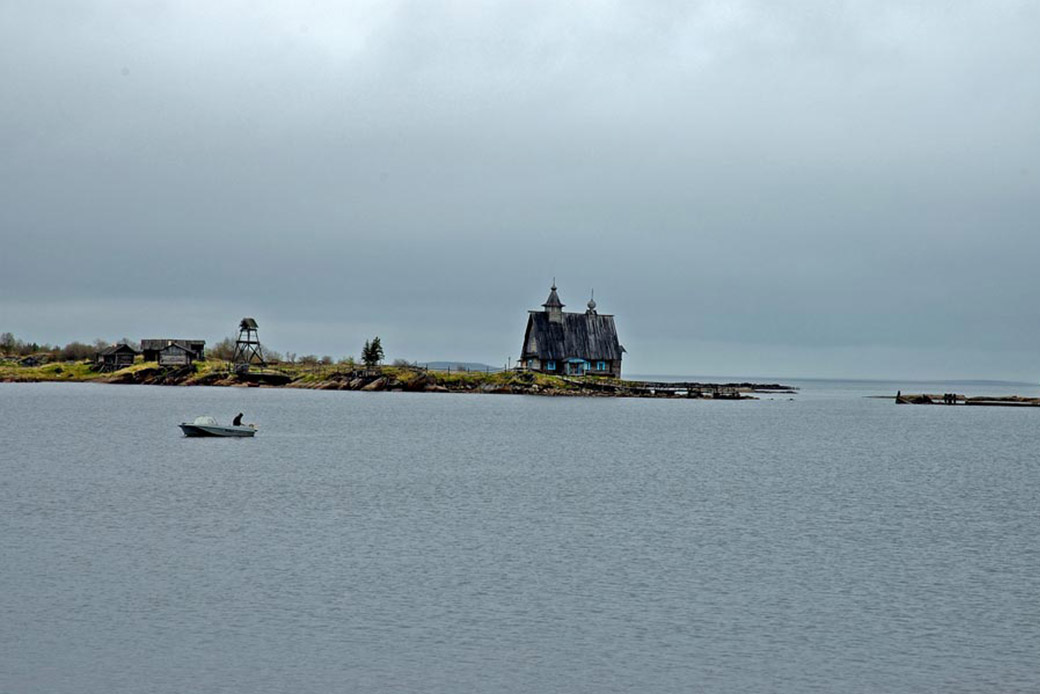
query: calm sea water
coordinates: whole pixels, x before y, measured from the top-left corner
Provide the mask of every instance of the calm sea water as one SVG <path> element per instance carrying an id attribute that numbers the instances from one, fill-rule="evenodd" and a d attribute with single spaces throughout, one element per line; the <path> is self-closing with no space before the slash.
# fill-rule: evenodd
<path id="1" fill-rule="evenodd" d="M 755 403 L 44 384 L 0 384 L 0 692 L 105 692 L 1023 692 L 1040 690 L 1040 410 L 900 406 L 863 396 L 905 390 L 943 392 L 955 387 L 809 382 L 798 396 L 767 396 Z M 175 424 L 205 413 L 226 422 L 240 410 L 261 429 L 253 440 L 184 439 Z M 960 387 L 959 392 L 998 393 L 1000 386 Z"/>

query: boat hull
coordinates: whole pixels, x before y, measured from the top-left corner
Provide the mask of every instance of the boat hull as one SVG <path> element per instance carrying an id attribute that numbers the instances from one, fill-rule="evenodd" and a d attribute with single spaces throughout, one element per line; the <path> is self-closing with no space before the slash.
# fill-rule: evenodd
<path id="1" fill-rule="evenodd" d="M 202 425 L 187 423 L 183 423 L 179 425 L 186 437 L 252 437 L 256 434 L 256 429 L 252 427 L 220 426 L 218 425 Z"/>

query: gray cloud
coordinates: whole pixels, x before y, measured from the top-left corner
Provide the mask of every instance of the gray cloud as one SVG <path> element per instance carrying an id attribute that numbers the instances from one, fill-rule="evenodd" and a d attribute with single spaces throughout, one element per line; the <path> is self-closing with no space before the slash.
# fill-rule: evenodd
<path id="1" fill-rule="evenodd" d="M 500 3 L 486 9 L 459 3 L 189 3 L 24 3 L 0 8 L 0 329 L 45 340 L 181 333 L 219 339 L 244 315 L 256 314 L 274 347 L 299 352 L 355 354 L 367 335 L 381 333 L 392 357 L 502 360 L 518 350 L 526 310 L 540 304 L 555 274 L 565 302 L 579 308 L 594 285 L 603 311 L 616 312 L 632 371 L 797 375 L 1035 378 L 1035 360 L 1024 345 L 1036 343 L 1034 259 L 1038 257 L 1040 50 L 1035 40 L 1040 8 L 1029 2 L 822 2 Z"/>

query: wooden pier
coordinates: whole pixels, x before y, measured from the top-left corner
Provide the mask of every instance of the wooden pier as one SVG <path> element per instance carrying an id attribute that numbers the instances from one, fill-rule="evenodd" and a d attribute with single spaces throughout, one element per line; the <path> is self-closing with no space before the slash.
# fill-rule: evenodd
<path id="1" fill-rule="evenodd" d="M 596 390 L 613 394 L 636 397 L 682 397 L 696 399 L 736 400 L 749 398 L 748 393 L 796 393 L 796 388 L 779 384 L 730 383 L 722 384 L 686 382 L 616 381 L 593 378 L 580 379 L 563 377 L 564 381 L 578 385 L 585 389 Z"/>
<path id="2" fill-rule="evenodd" d="M 900 391 L 895 397 L 895 404 L 958 406 L 1013 407 L 1040 407 L 1040 398 L 1032 398 L 1020 396 L 984 396 L 968 397 L 964 395 L 950 393 L 946 394 L 904 394 Z"/>

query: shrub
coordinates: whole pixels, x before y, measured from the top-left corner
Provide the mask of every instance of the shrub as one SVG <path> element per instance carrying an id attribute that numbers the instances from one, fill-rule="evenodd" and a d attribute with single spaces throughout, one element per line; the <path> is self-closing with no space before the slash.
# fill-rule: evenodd
<path id="1" fill-rule="evenodd" d="M 94 346 L 75 341 L 68 344 L 58 352 L 57 357 L 64 361 L 76 361 L 88 359 L 94 356 L 96 350 Z"/>

